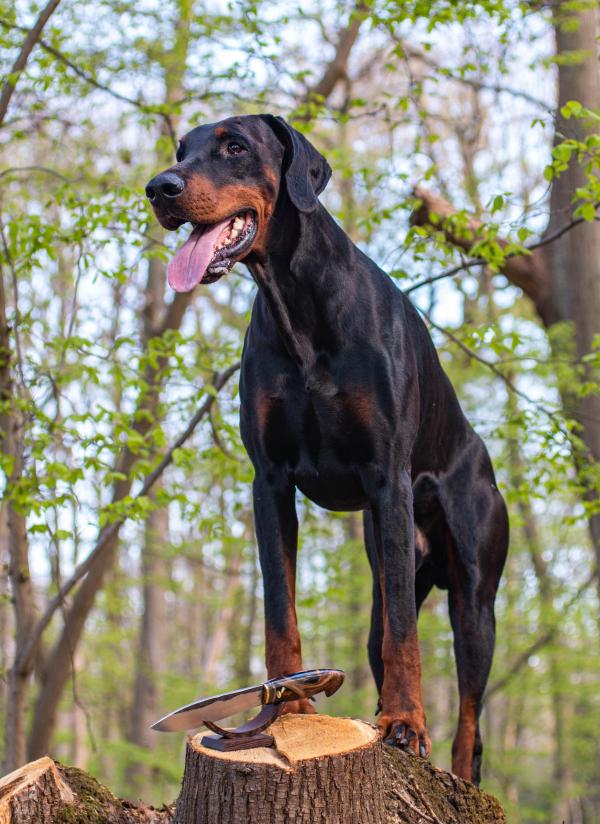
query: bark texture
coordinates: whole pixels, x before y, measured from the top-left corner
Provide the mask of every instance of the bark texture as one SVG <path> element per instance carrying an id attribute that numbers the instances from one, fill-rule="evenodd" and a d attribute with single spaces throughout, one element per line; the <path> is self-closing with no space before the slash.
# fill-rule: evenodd
<path id="1" fill-rule="evenodd" d="M 200 746 L 201 734 L 188 742 L 184 778 L 173 824 L 298 824 L 430 824 L 501 824 L 507 820 L 498 801 L 469 783 L 440 770 L 414 756 L 383 745 L 374 728 L 362 722 L 318 716 L 283 716 L 269 730 L 276 740 L 276 750 L 261 749 L 220 754 Z"/>
<path id="2" fill-rule="evenodd" d="M 200 746 L 202 735 L 196 736 L 188 742 L 182 791 L 177 804 L 174 824 L 242 824 L 334 824 L 338 822 L 375 822 L 383 820 L 382 748 L 377 733 L 370 725 L 348 719 L 332 719 L 325 716 L 287 716 L 274 723 L 268 731 L 275 737 L 276 750 L 264 748 L 230 753 L 219 753 Z"/>
<path id="3" fill-rule="evenodd" d="M 411 754 L 382 744 L 382 766 L 385 813 L 381 820 L 384 824 L 506 824 L 506 815 L 500 802 L 471 783 L 433 766 L 430 762 L 422 760 Z M 367 824 L 376 824 L 370 820 Z"/>

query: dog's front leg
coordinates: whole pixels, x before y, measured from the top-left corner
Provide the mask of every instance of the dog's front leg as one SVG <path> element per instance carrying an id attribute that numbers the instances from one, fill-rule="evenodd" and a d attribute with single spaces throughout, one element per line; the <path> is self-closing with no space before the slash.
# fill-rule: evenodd
<path id="1" fill-rule="evenodd" d="M 396 481 L 387 479 L 372 501 L 373 518 L 378 554 L 380 581 L 383 603 L 384 628 L 382 650 L 384 676 L 381 694 L 381 714 L 378 725 L 387 742 L 412 749 L 415 753 L 424 757 L 430 754 L 431 744 L 427 731 L 421 692 L 421 666 L 416 624 L 414 534 L 411 478 L 407 470 L 403 470 Z"/>
<path id="2" fill-rule="evenodd" d="M 266 636 L 265 647 L 267 673 L 270 678 L 302 670 L 301 644 L 295 607 L 295 585 L 298 525 L 295 504 L 294 486 L 285 479 L 274 480 L 257 474 L 253 486 L 255 524 L 264 589 L 265 623 Z M 285 711 L 307 713 L 315 712 L 308 699 L 285 703 Z"/>

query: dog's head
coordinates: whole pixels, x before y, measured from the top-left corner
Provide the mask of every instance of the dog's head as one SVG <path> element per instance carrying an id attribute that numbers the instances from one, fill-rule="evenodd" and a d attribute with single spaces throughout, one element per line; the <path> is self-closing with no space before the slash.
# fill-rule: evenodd
<path id="1" fill-rule="evenodd" d="M 189 291 L 201 282 L 214 282 L 231 269 L 235 262 L 245 259 L 252 253 L 264 258 L 269 240 L 271 218 L 280 194 L 286 193 L 292 207 L 306 213 L 318 208 L 317 197 L 327 184 L 331 175 L 329 164 L 304 137 L 281 118 L 270 115 L 250 115 L 229 118 L 218 123 L 197 127 L 182 138 L 178 147 L 175 164 L 152 179 L 146 187 L 146 193 L 162 226 L 173 231 L 186 222 L 192 223 L 192 233 L 168 266 L 168 282 L 176 291 Z"/>

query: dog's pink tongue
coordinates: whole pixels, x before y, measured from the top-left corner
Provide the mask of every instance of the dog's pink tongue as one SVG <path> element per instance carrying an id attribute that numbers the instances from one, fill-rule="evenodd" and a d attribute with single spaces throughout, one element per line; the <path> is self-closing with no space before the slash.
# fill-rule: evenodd
<path id="1" fill-rule="evenodd" d="M 214 246 L 220 234 L 230 221 L 226 220 L 212 226 L 202 226 L 194 229 L 187 240 L 177 251 L 167 268 L 168 282 L 173 289 L 179 292 L 185 292 L 189 291 L 202 281 L 209 263 L 213 256 Z"/>

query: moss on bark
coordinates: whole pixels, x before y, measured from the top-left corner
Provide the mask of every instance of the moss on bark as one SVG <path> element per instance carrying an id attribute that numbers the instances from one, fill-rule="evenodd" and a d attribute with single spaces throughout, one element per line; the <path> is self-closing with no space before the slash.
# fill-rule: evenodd
<path id="1" fill-rule="evenodd" d="M 498 800 L 473 785 L 418 758 L 410 753 L 384 746 L 383 762 L 385 794 L 386 824 L 442 824 L 505 824 L 506 818 L 503 808 Z"/>

